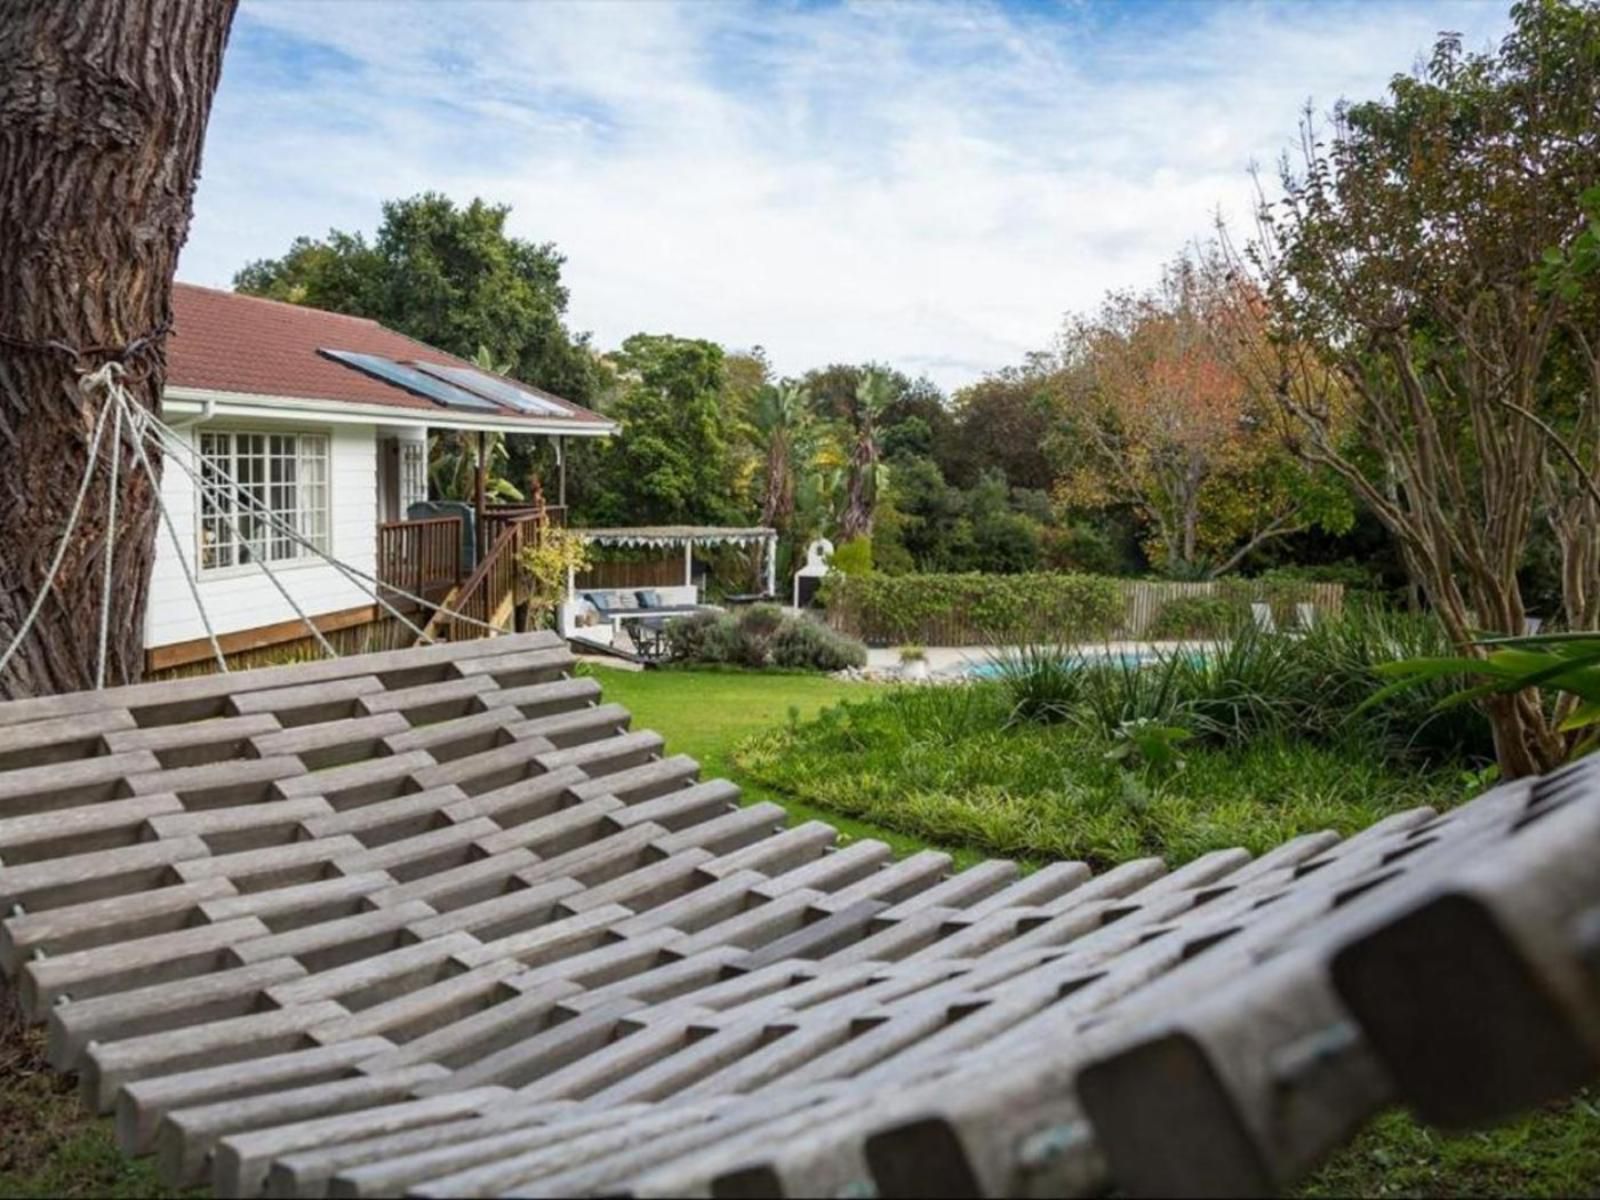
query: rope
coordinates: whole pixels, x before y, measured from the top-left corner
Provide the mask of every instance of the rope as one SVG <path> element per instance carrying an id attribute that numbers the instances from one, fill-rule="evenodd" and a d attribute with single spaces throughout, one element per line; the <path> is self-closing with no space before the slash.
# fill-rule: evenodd
<path id="1" fill-rule="evenodd" d="M 80 377 L 98 374 L 98 370 L 91 372 L 89 364 L 94 359 L 106 360 L 102 365 L 113 362 L 123 366 L 155 349 L 172 329 L 173 321 L 170 314 L 145 333 L 123 344 L 93 344 L 81 347 L 61 339 L 32 339 L 0 330 L 0 344 L 16 349 L 40 353 L 58 353 L 70 358 Z"/>
<path id="2" fill-rule="evenodd" d="M 111 608 L 111 596 L 116 540 L 124 402 L 120 383 L 116 381 L 116 373 L 121 371 L 120 364 L 107 363 L 104 370 L 109 381 L 108 395 L 115 410 L 112 441 L 110 451 L 110 476 L 107 512 L 95 690 L 103 690 L 106 670 Z"/>
<path id="3" fill-rule="evenodd" d="M 422 637 L 422 631 L 384 601 L 378 590 L 388 591 L 426 608 L 498 635 L 508 633 L 506 629 L 451 610 L 394 584 L 380 580 L 372 575 L 333 557 L 301 535 L 258 500 L 245 495 L 246 500 L 260 510 L 268 520 L 278 524 L 288 536 L 336 569 Z M 197 450 L 182 439 L 175 430 L 152 416 L 144 413 L 144 419 L 153 436 L 158 432 L 165 448 L 178 450 L 192 458 L 203 461 Z M 217 490 L 221 485 L 206 483 L 196 478 L 194 472 L 179 461 L 180 468 L 203 489 Z"/>
<path id="4" fill-rule="evenodd" d="M 324 651 L 328 657 L 336 658 L 340 657 L 314 622 L 304 611 L 261 556 L 252 560 L 267 578 Z M 180 460 L 174 459 L 178 466 L 199 488 L 216 490 L 220 485 L 207 484 Z M 246 543 L 236 518 L 227 515 L 227 520 L 238 545 L 243 547 Z M 241 485 L 223 472 L 217 472 L 224 475 L 233 490 L 233 498 L 246 497 L 246 493 L 239 490 Z M 155 423 L 155 417 L 146 417 L 151 424 Z M 223 495 L 228 495 L 227 488 L 222 488 Z"/>
<path id="5" fill-rule="evenodd" d="M 241 493 L 243 499 L 272 526 L 340 572 L 349 582 L 396 618 L 424 642 L 432 645 L 435 641 L 378 592 L 361 581 L 373 578 L 330 555 L 304 536 L 288 521 L 271 511 L 270 507 L 247 493 Z M 147 426 L 165 435 L 161 443 L 164 449 L 181 451 L 205 465 L 203 457 L 175 431 L 153 418 L 148 418 Z M 382 589 L 386 589 L 423 604 L 428 603 L 395 586 L 374 581 Z M 222 484 L 208 484 L 202 479 L 196 481 L 199 487 L 216 495 L 223 489 Z M 194 473 L 180 461 L 174 459 L 191 479 L 195 479 Z M 226 472 L 216 471 L 226 479 Z M 497 632 L 505 632 L 490 625 Z"/>
<path id="6" fill-rule="evenodd" d="M 32 629 L 41 610 L 46 596 L 54 585 L 72 535 L 75 530 L 99 457 L 101 440 L 105 430 L 110 406 L 102 407 L 96 419 L 84 473 L 56 550 L 43 582 L 26 616 L 0 658 L 0 674 L 4 671 L 24 639 Z M 106 374 L 110 363 L 98 371 L 80 379 L 80 390 Z"/>
<path id="7" fill-rule="evenodd" d="M 127 399 L 124 391 L 119 397 L 134 432 L 132 442 L 134 451 L 150 482 L 159 514 L 168 534 L 172 547 L 201 620 L 220 672 L 228 674 L 229 668 L 199 591 L 198 584 L 184 551 L 173 520 L 162 496 L 160 482 L 146 453 L 142 439 L 143 430 L 138 417 L 144 410 Z"/>

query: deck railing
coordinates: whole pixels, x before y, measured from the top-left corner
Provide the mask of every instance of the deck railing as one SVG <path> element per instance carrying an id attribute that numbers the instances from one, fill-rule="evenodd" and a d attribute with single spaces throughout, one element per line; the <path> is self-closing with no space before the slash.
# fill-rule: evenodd
<path id="1" fill-rule="evenodd" d="M 453 515 L 410 521 L 385 522 L 377 526 L 376 556 L 377 576 L 380 582 L 433 601 L 441 598 L 463 580 L 462 519 Z"/>
<path id="2" fill-rule="evenodd" d="M 485 524 L 487 535 L 487 544 L 492 547 L 507 528 L 535 516 L 537 512 L 536 506 L 521 504 L 498 504 L 489 506 L 485 509 Z M 544 511 L 549 525 L 565 526 L 567 511 L 563 506 L 546 506 Z"/>
<path id="3" fill-rule="evenodd" d="M 510 620 L 515 611 L 527 598 L 527 584 L 520 562 L 521 551 L 539 537 L 540 520 L 531 513 L 514 520 L 503 521 L 484 559 L 456 592 L 447 612 L 437 612 L 424 629 L 426 636 L 454 641 L 492 636 L 483 625 L 496 625 L 508 632 L 512 631 Z"/>

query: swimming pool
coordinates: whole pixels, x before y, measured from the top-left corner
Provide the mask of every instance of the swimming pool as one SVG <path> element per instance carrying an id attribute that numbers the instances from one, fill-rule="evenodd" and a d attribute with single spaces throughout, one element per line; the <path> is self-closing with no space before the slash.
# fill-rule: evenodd
<path id="1" fill-rule="evenodd" d="M 1090 665 L 1117 665 L 1125 667 L 1143 667 L 1157 664 L 1176 654 L 1192 660 L 1202 657 L 1205 651 L 1191 647 L 1175 647 L 1139 646 L 1122 648 L 1097 648 L 1072 651 L 1068 661 Z M 962 663 L 947 669 L 946 674 L 963 678 L 991 679 L 1000 677 L 1006 669 L 1003 663 L 994 659 Z"/>

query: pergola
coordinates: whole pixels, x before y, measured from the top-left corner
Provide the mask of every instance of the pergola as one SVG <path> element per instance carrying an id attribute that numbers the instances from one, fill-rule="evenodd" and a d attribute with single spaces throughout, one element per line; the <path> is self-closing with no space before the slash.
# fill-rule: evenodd
<path id="1" fill-rule="evenodd" d="M 766 573 L 766 593 L 776 595 L 777 530 L 769 527 L 733 527 L 682 525 L 664 525 L 574 530 L 585 542 L 595 545 L 635 548 L 642 547 L 682 547 L 684 563 L 684 586 L 693 586 L 692 566 L 693 550 L 696 545 L 763 545 Z M 569 571 L 567 591 L 570 599 L 575 589 L 575 574 Z"/>

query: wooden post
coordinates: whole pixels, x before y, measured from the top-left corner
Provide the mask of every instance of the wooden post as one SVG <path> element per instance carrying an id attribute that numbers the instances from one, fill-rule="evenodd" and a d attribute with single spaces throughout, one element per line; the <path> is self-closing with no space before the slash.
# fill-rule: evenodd
<path id="1" fill-rule="evenodd" d="M 488 553 L 488 535 L 486 514 L 487 454 L 487 433 L 481 429 L 477 436 L 477 455 L 475 479 L 475 513 L 477 561 L 481 563 Z"/>

